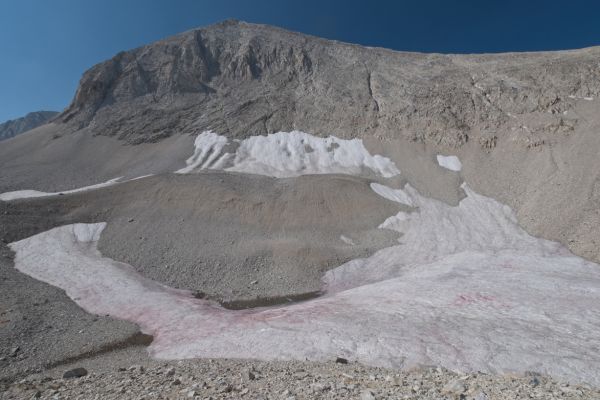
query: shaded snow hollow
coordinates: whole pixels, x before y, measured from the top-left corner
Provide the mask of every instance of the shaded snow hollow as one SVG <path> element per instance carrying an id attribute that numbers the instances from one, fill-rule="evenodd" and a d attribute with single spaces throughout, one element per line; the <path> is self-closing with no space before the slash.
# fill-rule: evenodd
<path id="1" fill-rule="evenodd" d="M 407 184 L 402 190 L 375 183 L 370 188 L 389 200 L 414 207 L 413 211 L 390 216 L 379 228 L 402 232 L 398 245 L 380 250 L 370 257 L 350 261 L 328 272 L 323 279 L 326 295 L 306 302 L 277 307 L 233 311 L 142 277 L 131 266 L 101 256 L 96 245 L 105 224 L 76 224 L 56 228 L 9 245 L 16 252 L 15 267 L 28 275 L 61 288 L 85 310 L 135 322 L 155 338 L 148 351 L 155 357 L 171 359 L 201 357 L 216 357 L 324 360 L 339 356 L 373 365 L 408 367 L 420 364 L 440 365 L 453 370 L 495 372 L 517 372 L 534 371 L 555 376 L 600 385 L 600 335 L 600 310 L 600 266 L 575 256 L 558 243 L 532 237 L 519 227 L 512 209 L 463 186 L 466 196 L 456 207 L 422 196 Z M 246 139 L 233 154 L 224 151 L 227 141 L 216 134 L 202 134 L 185 173 L 201 168 L 229 168 L 277 176 L 331 172 L 360 173 L 365 166 L 382 175 L 399 172 L 390 160 L 363 153 L 362 143 L 328 138 L 307 141 L 308 135 L 293 133 Z M 298 144 L 308 144 L 314 151 L 301 150 Z M 327 150 L 332 142 L 339 145 L 334 152 Z"/>
<path id="2" fill-rule="evenodd" d="M 194 155 L 187 160 L 187 166 L 176 172 L 185 173 L 203 169 L 217 169 L 273 176 L 278 178 L 299 176 L 305 174 L 318 174 L 337 173 L 357 175 L 370 171 L 383 177 L 390 177 L 400 174 L 399 170 L 390 159 L 379 155 L 371 155 L 364 146 L 361 139 L 344 140 L 333 136 L 325 138 L 317 137 L 300 131 L 280 132 L 263 136 L 254 136 L 240 141 L 235 139 L 232 143 L 225 137 L 209 131 L 201 134 L 196 138 Z"/>

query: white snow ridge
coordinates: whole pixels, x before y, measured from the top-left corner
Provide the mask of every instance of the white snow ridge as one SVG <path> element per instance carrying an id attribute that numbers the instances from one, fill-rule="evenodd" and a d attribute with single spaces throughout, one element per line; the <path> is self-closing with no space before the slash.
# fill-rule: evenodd
<path id="1" fill-rule="evenodd" d="M 229 143 L 228 139 L 213 132 L 204 132 L 196 138 L 194 155 L 187 160 L 187 166 L 176 172 L 187 173 L 201 169 L 217 169 L 265 175 L 281 178 L 310 174 L 319 174 L 336 173 L 357 175 L 369 171 L 383 177 L 390 177 L 401 173 L 389 158 L 378 155 L 371 155 L 364 146 L 361 139 L 344 140 L 333 136 L 322 138 L 298 131 L 280 132 L 263 136 L 254 136 L 241 141 L 234 141 L 233 146 L 238 145 L 234 153 L 224 152 L 225 146 Z"/>

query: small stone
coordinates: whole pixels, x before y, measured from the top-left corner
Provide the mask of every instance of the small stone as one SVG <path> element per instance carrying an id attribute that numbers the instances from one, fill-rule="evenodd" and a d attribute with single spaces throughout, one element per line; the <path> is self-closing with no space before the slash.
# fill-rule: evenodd
<path id="1" fill-rule="evenodd" d="M 537 376 L 533 376 L 530 380 L 529 383 L 530 385 L 535 387 L 539 385 L 540 383 L 540 381 L 538 377 Z"/>
<path id="2" fill-rule="evenodd" d="M 248 393 L 249 391 L 249 389 L 247 388 L 243 388 L 240 392 L 241 395 L 244 395 Z"/>
<path id="3" fill-rule="evenodd" d="M 12 357 L 16 357 L 19 351 L 20 351 L 20 347 L 17 346 L 17 347 L 12 348 L 9 354 Z"/>
<path id="4" fill-rule="evenodd" d="M 376 399 L 375 395 L 371 390 L 367 389 L 367 390 L 362 391 L 360 399 L 363 400 L 374 400 Z"/>
<path id="5" fill-rule="evenodd" d="M 249 283 L 252 285 L 254 285 L 258 283 L 258 281 L 256 280 L 254 280 Z"/>
<path id="6" fill-rule="evenodd" d="M 562 391 L 562 394 L 571 394 L 576 391 L 575 390 L 567 386 L 564 386 L 560 387 L 560 389 L 561 393 Z"/>
<path id="7" fill-rule="evenodd" d="M 63 374 L 63 379 L 79 378 L 87 375 L 89 373 L 86 369 L 82 367 L 78 367 L 67 371 Z"/>
<path id="8" fill-rule="evenodd" d="M 459 396 L 465 392 L 466 391 L 466 387 L 463 381 L 459 380 L 458 378 L 447 383 L 442 389 L 442 394 L 448 394 L 452 395 Z"/>
<path id="9" fill-rule="evenodd" d="M 172 367 L 168 368 L 165 372 L 166 376 L 173 376 L 175 373 L 175 368 Z"/>
<path id="10" fill-rule="evenodd" d="M 337 357 L 335 361 L 336 363 L 343 364 L 348 364 L 348 360 L 345 358 L 341 357 Z"/>
<path id="11" fill-rule="evenodd" d="M 181 384 L 181 380 L 179 378 L 175 378 L 172 382 L 172 385 L 179 385 Z"/>
<path id="12" fill-rule="evenodd" d="M 135 221 L 133 218 L 129 218 L 128 221 L 130 223 Z"/>
<path id="13" fill-rule="evenodd" d="M 41 391 L 38 390 L 34 393 L 33 398 L 40 398 L 42 394 Z"/>
<path id="14" fill-rule="evenodd" d="M 187 395 L 188 398 L 194 398 L 196 396 L 196 392 L 193 390 L 192 390 L 188 392 Z"/>
<path id="15" fill-rule="evenodd" d="M 233 389 L 233 388 L 230 384 L 226 384 L 221 390 L 222 393 L 230 393 Z"/>
<path id="16" fill-rule="evenodd" d="M 129 371 L 134 372 L 144 373 L 145 372 L 145 368 L 143 366 L 139 365 L 134 365 L 129 367 Z"/>
<path id="17" fill-rule="evenodd" d="M 474 398 L 474 400 L 489 400 L 489 398 L 485 392 L 479 392 Z"/>
<path id="18" fill-rule="evenodd" d="M 312 385 L 312 389 L 314 393 L 329 391 L 331 388 L 331 386 L 327 384 L 317 383 L 316 383 Z"/>
<path id="19" fill-rule="evenodd" d="M 255 380 L 256 378 L 256 376 L 253 371 L 249 370 L 248 370 L 246 375 L 249 380 Z"/>

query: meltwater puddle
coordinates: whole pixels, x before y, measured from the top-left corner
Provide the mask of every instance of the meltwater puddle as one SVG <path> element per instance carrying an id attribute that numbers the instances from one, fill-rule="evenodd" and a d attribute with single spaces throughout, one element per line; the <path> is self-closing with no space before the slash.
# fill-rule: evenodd
<path id="1" fill-rule="evenodd" d="M 104 314 L 138 323 L 143 332 L 155 337 L 148 350 L 153 357 L 168 359 L 211 357 L 326 360 L 338 356 L 372 365 L 407 367 L 423 364 L 437 365 L 456 370 L 497 373 L 534 371 L 575 381 L 600 385 L 600 309 L 600 266 L 573 255 L 560 244 L 532 237 L 519 227 L 511 210 L 496 201 L 473 192 L 465 186 L 466 197 L 455 207 L 422 196 L 408 185 L 402 191 L 373 183 L 372 190 L 392 200 L 412 205 L 417 211 L 390 216 L 380 227 L 403 232 L 399 244 L 379 251 L 370 257 L 351 261 L 327 273 L 324 279 L 326 294 L 317 298 L 289 305 L 242 310 L 228 310 L 204 299 L 195 298 L 191 292 L 173 289 L 140 276 L 131 266 L 102 256 L 97 249 L 97 242 L 106 224 L 77 224 L 60 227 L 11 244 L 16 253 L 15 267 L 24 273 L 65 290 L 69 297 L 90 313 Z"/>
<path id="2" fill-rule="evenodd" d="M 293 303 L 298 303 L 318 298 L 325 294 L 321 290 L 293 295 L 266 297 L 245 300 L 225 301 L 220 301 L 219 304 L 224 308 L 230 310 L 242 310 L 266 307 L 289 305 Z"/>

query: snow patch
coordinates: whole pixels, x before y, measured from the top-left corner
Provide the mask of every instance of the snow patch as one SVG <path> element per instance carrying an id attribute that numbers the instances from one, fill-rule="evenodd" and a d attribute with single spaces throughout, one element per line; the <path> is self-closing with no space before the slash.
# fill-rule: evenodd
<path id="1" fill-rule="evenodd" d="M 410 196 L 402 189 L 393 189 L 381 184 L 375 183 L 371 183 L 371 188 L 374 192 L 387 199 L 396 202 L 412 207 L 413 203 Z"/>
<path id="2" fill-rule="evenodd" d="M 350 238 L 347 237 L 343 235 L 341 235 L 340 238 L 341 241 L 351 246 L 355 246 L 355 245 L 354 241 Z"/>
<path id="3" fill-rule="evenodd" d="M 442 167 L 456 172 L 461 171 L 462 167 L 462 164 L 458 158 L 459 157 L 453 156 L 449 156 L 437 155 L 437 160 L 438 164 Z"/>
<path id="4" fill-rule="evenodd" d="M 568 98 L 572 99 L 576 99 L 589 101 L 593 101 L 594 99 L 594 97 L 590 96 L 583 96 L 569 95 Z"/>
<path id="5" fill-rule="evenodd" d="M 413 204 L 415 211 L 392 216 L 383 224 L 402 233 L 400 244 L 379 251 L 369 258 L 353 260 L 327 273 L 325 280 L 326 295 L 313 300 L 282 307 L 230 311 L 180 290 L 175 290 L 142 277 L 130 266 L 101 256 L 95 245 L 105 224 L 79 224 L 60 227 L 11 244 L 16 253 L 15 267 L 28 275 L 61 288 L 84 309 L 94 314 L 107 314 L 139 324 L 143 331 L 155 337 L 148 350 L 154 357 L 170 359 L 212 357 L 325 360 L 340 356 L 368 364 L 395 367 L 411 367 L 417 365 L 439 365 L 453 370 L 495 372 L 515 372 L 534 371 L 572 380 L 600 384 L 600 335 L 600 315 L 597 306 L 600 300 L 600 266 L 570 254 L 562 245 L 530 236 L 517 225 L 515 216 L 508 207 L 472 191 L 464 184 L 466 197 L 455 207 L 421 195 L 407 184 L 401 191 L 374 185 L 373 190 L 394 201 Z"/>
<path id="6" fill-rule="evenodd" d="M 124 177 L 118 177 L 105 182 L 76 189 L 59 192 L 44 192 L 33 190 L 23 190 L 17 191 L 7 192 L 0 194 L 0 201 L 9 201 L 26 198 L 47 197 L 52 196 L 56 196 L 64 194 L 68 194 L 92 190 L 102 188 L 113 185 L 120 182 L 118 181 Z"/>
<path id="7" fill-rule="evenodd" d="M 360 175 L 367 170 L 384 177 L 391 177 L 401 173 L 390 159 L 379 155 L 371 155 L 364 146 L 361 139 L 344 140 L 333 136 L 322 138 L 298 131 L 291 132 L 280 132 L 263 136 L 254 136 L 237 142 L 238 148 L 232 153 L 226 152 L 225 148 L 229 142 L 227 138 L 212 132 L 204 132 L 196 138 L 194 155 L 187 160 L 187 166 L 176 172 L 187 173 L 203 169 L 218 169 L 271 176 L 280 178 L 311 174 L 325 174 L 334 173 Z"/>
<path id="8" fill-rule="evenodd" d="M 146 174 L 148 175 L 144 175 L 133 178 L 128 181 L 134 181 L 154 176 L 156 174 Z"/>

